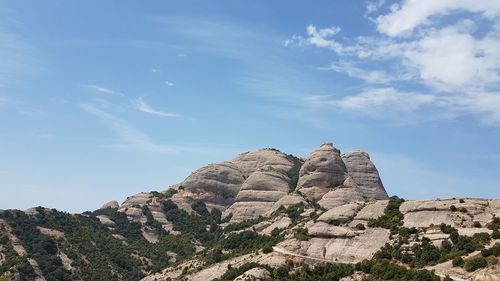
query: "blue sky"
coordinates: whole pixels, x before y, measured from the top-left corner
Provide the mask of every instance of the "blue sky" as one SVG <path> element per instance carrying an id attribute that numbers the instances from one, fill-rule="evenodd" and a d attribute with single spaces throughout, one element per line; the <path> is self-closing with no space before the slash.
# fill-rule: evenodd
<path id="1" fill-rule="evenodd" d="M 500 2 L 488 0 L 323 1 L 39 1 L 3 0 L 0 10 L 0 209 L 23 208 L 40 205 L 75 212 L 94 209 L 111 200 L 122 201 L 129 195 L 143 191 L 162 190 L 182 180 L 196 169 L 210 163 L 227 160 L 242 152 L 264 147 L 273 147 L 303 157 L 323 142 L 330 141 L 343 152 L 361 149 L 369 152 L 389 193 L 412 199 L 428 199 L 450 197 L 500 197 Z"/>

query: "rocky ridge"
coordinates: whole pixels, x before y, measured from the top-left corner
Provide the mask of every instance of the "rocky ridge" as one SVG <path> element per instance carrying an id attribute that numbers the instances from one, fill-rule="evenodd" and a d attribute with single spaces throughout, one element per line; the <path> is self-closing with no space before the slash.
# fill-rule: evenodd
<path id="1" fill-rule="evenodd" d="M 304 159 L 285 154 L 275 149 L 261 149 L 243 153 L 229 161 L 208 165 L 195 171 L 183 181 L 161 192 L 144 192 L 128 197 L 122 204 L 112 201 L 84 217 L 94 218 L 122 245 L 129 248 L 143 238 L 152 247 L 164 247 L 166 239 L 189 239 L 194 253 L 187 255 L 174 246 L 165 252 L 167 268 L 153 270 L 154 258 L 135 250 L 131 252 L 131 257 L 140 261 L 144 281 L 176 279 L 191 280 L 210 280 L 221 277 L 229 270 L 252 262 L 273 268 L 285 267 L 292 270 L 295 264 L 308 264 L 312 266 L 325 263 L 355 264 L 374 257 L 384 246 L 397 244 L 401 234 L 394 229 L 411 229 L 410 244 L 420 243 L 424 238 L 437 247 L 450 240 L 450 234 L 438 226 L 447 225 L 457 230 L 458 235 L 473 238 L 482 233 L 493 234 L 492 229 L 486 227 L 500 215 L 500 199 L 484 199 L 462 198 L 427 200 L 407 200 L 398 205 L 398 223 L 389 227 L 372 223 L 385 216 L 391 203 L 375 166 L 366 152 L 359 150 L 343 154 L 330 143 L 324 143 Z M 241 234 L 253 233 L 264 240 L 278 238 L 270 248 L 236 254 L 235 250 L 224 250 L 217 254 L 226 257 L 219 261 L 206 262 L 217 251 L 218 241 Z M 491 266 L 471 272 L 452 266 L 449 260 L 442 263 L 425 266 L 441 276 L 449 275 L 457 281 L 479 274 L 498 274 L 498 268 Z M 274 273 L 267 268 L 255 267 L 240 273 L 234 280 L 269 280 Z M 5 220 L 0 220 L 0 234 L 4 233 L 19 255 L 28 256 Z M 64 240 L 66 229 L 51 229 L 45 225 L 36 227 L 42 235 Z M 58 253 L 67 271 L 76 275 L 78 268 L 68 255 L 59 247 Z M 191 230 L 185 227 L 186 220 L 193 220 L 206 225 L 197 228 L 201 235 L 185 234 Z M 24 212 L 30 219 L 55 211 L 33 208 Z M 38 267 L 37 261 L 29 257 L 28 262 L 32 264 L 37 280 L 45 280 L 44 274 Z M 0 247 L 0 269 L 5 260 L 4 247 Z M 493 238 L 488 246 L 500 242 L 499 238 Z M 352 276 L 366 277 L 366 273 L 358 272 Z M 476 251 L 463 256 L 472 257 L 480 252 Z M 64 249 L 72 249 L 67 244 Z"/>

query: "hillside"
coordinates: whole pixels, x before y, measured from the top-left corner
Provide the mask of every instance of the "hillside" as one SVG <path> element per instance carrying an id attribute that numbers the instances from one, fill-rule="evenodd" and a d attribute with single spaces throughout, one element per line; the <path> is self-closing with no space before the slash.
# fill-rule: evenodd
<path id="1" fill-rule="evenodd" d="M 500 199 L 455 198 L 430 200 L 407 200 L 388 196 L 376 168 L 365 151 L 354 151 L 343 154 L 330 143 L 324 143 L 305 159 L 285 154 L 275 149 L 263 149 L 243 153 L 230 161 L 208 165 L 195 171 L 182 182 L 160 192 L 144 192 L 129 197 L 121 204 L 113 201 L 92 212 L 71 214 L 40 207 L 25 210 L 0 210 L 0 274 L 12 280 L 141 280 L 148 281 L 171 280 L 359 280 L 464 280 L 480 275 L 500 276 Z"/>

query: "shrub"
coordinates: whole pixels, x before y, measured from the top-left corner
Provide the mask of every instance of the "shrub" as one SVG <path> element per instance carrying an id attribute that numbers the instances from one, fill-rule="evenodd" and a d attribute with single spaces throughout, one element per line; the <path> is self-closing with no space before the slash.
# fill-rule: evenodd
<path id="1" fill-rule="evenodd" d="M 454 212 L 458 210 L 457 209 L 456 206 L 452 205 L 451 204 L 450 209 L 453 213 Z"/>
<path id="2" fill-rule="evenodd" d="M 500 231 L 497 229 L 495 229 L 492 233 L 491 237 L 494 239 L 500 239 Z"/>
<path id="3" fill-rule="evenodd" d="M 452 260 L 452 262 L 453 267 L 459 267 L 463 265 L 464 263 L 464 261 L 462 257 L 460 256 L 456 257 Z"/>
<path id="4" fill-rule="evenodd" d="M 459 203 L 465 203 L 464 199 L 459 199 Z"/>
<path id="5" fill-rule="evenodd" d="M 192 209 L 200 215 L 203 216 L 207 216 L 210 214 L 204 202 L 200 200 L 195 200 L 191 205 Z"/>
<path id="6" fill-rule="evenodd" d="M 478 221 L 474 221 L 473 224 L 473 226 L 477 228 L 481 228 L 482 226 L 480 222 Z"/>
<path id="7" fill-rule="evenodd" d="M 311 238 L 310 237 L 308 233 L 308 229 L 306 228 L 297 228 L 295 231 L 294 237 L 298 240 L 301 241 L 307 241 Z"/>
<path id="8" fill-rule="evenodd" d="M 460 206 L 459 211 L 463 213 L 467 213 L 468 211 L 465 207 L 461 207 Z"/>
<path id="9" fill-rule="evenodd" d="M 329 219 L 328 224 L 336 226 L 339 226 L 341 224 L 339 220 L 332 219 L 334 220 L 330 220 Z"/>
<path id="10" fill-rule="evenodd" d="M 488 249 L 483 249 L 481 252 L 482 256 L 485 257 L 492 256 L 496 256 L 496 257 L 500 256 L 500 243 L 497 243 L 492 247 Z"/>
<path id="11" fill-rule="evenodd" d="M 359 230 L 365 230 L 366 229 L 364 225 L 365 224 L 359 223 L 356 225 L 356 228 Z"/>
<path id="12" fill-rule="evenodd" d="M 380 227 L 389 229 L 393 230 L 397 230 L 397 228 L 403 224 L 403 220 L 404 216 L 399 210 L 400 205 L 405 201 L 401 198 L 394 196 L 390 198 L 390 199 L 384 211 L 384 215 L 374 220 L 370 220 L 368 223 L 368 227 Z"/>
<path id="13" fill-rule="evenodd" d="M 486 258 L 485 258 L 481 256 L 477 257 L 473 257 L 466 260 L 464 264 L 464 269 L 469 272 L 472 272 L 480 268 L 486 267 L 488 265 L 487 262 Z"/>
<path id="14" fill-rule="evenodd" d="M 268 245 L 267 245 L 263 247 L 263 253 L 265 253 L 265 254 L 273 252 L 273 250 L 272 246 Z"/>

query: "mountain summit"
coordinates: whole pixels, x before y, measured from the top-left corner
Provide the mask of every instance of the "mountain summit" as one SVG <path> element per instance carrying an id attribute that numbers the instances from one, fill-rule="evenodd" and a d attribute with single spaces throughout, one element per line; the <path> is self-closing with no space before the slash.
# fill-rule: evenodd
<path id="1" fill-rule="evenodd" d="M 129 197 L 121 204 L 115 201 L 104 204 L 100 209 L 82 214 L 70 214 L 40 207 L 25 210 L 0 210 L 0 280 L 74 281 L 130 281 L 189 280 L 197 281 L 262 280 L 412 280 L 420 281 L 457 280 L 498 280 L 500 248 L 500 199 L 455 198 L 430 200 L 406 200 L 396 197 L 388 197 L 376 168 L 366 152 L 357 150 L 343 154 L 330 143 L 324 143 L 304 159 L 285 154 L 275 149 L 263 149 L 242 153 L 230 161 L 208 165 L 195 171 L 183 181 L 161 192 L 143 192 Z"/>
<path id="2" fill-rule="evenodd" d="M 199 169 L 186 178 L 183 182 L 172 187 L 179 192 L 172 197 L 172 201 L 181 206 L 189 205 L 191 200 L 201 200 L 211 208 L 217 208 L 223 211 L 225 215 L 232 215 L 231 222 L 238 222 L 248 219 L 256 218 L 262 215 L 269 214 L 281 206 L 289 206 L 310 200 L 316 202 L 322 207 L 330 208 L 342 205 L 349 202 L 360 200 L 379 200 L 388 198 L 376 168 L 370 160 L 368 153 L 361 151 L 356 151 L 341 155 L 339 150 L 334 147 L 332 143 L 325 143 L 313 151 L 306 160 L 285 154 L 275 149 L 261 149 L 243 153 L 230 161 L 209 165 Z"/>

